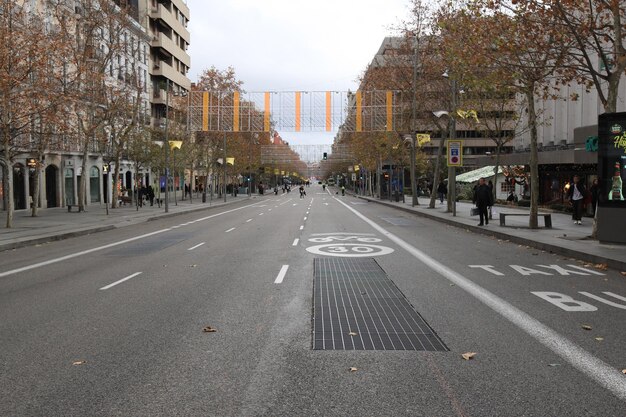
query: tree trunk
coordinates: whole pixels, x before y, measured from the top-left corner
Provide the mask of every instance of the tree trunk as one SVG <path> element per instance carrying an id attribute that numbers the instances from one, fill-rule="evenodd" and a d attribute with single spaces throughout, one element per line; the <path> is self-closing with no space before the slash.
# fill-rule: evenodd
<path id="1" fill-rule="evenodd" d="M 496 144 L 497 145 L 496 152 L 496 158 L 494 171 L 493 184 L 493 200 L 495 203 L 497 196 L 497 180 L 499 168 L 500 156 L 501 149 L 502 145 L 502 141 L 497 141 Z"/>
<path id="2" fill-rule="evenodd" d="M 114 161 L 115 167 L 113 175 L 112 187 L 111 208 L 118 208 L 119 198 L 119 190 L 118 185 L 120 169 L 120 163 L 121 157 L 119 151 L 116 151 L 115 157 Z"/>
<path id="3" fill-rule="evenodd" d="M 434 174 L 433 177 L 433 191 L 439 182 L 440 171 L 441 167 L 440 166 L 441 156 L 443 152 L 443 148 L 445 140 L 442 136 L 438 148 Z M 431 192 L 431 196 L 429 206 L 429 208 L 435 208 L 435 204 L 437 196 L 437 192 Z"/>
<path id="4" fill-rule="evenodd" d="M 81 175 L 78 192 L 78 211 L 81 212 L 85 211 L 86 201 L 86 180 L 88 173 L 87 169 L 88 153 L 88 144 L 89 140 L 87 138 L 85 141 L 83 154 L 82 157 L 82 170 Z"/>
<path id="5" fill-rule="evenodd" d="M 37 155 L 38 159 L 37 160 L 37 166 L 35 170 L 35 174 L 34 179 L 35 182 L 34 187 L 34 195 L 32 196 L 31 217 L 38 217 L 38 209 L 40 202 L 40 189 L 41 167 L 39 161 L 41 160 L 41 156 Z"/>
<path id="6" fill-rule="evenodd" d="M 5 174 L 6 182 L 6 199 L 7 203 L 6 218 L 6 228 L 12 228 L 13 224 L 14 205 L 13 190 L 13 169 L 11 161 L 7 161 L 7 165 L 4 167 L 6 175 Z"/>
<path id="7" fill-rule="evenodd" d="M 535 107 L 534 98 L 534 84 L 533 84 L 527 88 L 526 95 L 528 110 L 528 125 L 530 133 L 530 179 L 531 195 L 530 212 L 529 227 L 532 229 L 538 229 L 538 204 L 540 187 L 539 186 L 538 164 L 537 135 L 537 128 Z"/>

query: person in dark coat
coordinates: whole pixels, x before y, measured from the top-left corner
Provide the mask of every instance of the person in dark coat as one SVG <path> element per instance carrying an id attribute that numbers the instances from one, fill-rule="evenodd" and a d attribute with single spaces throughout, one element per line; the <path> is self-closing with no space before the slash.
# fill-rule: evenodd
<path id="1" fill-rule="evenodd" d="M 582 225 L 581 217 L 582 218 L 583 205 L 584 199 L 586 195 L 586 189 L 584 185 L 580 182 L 580 178 L 578 175 L 574 175 L 573 180 L 567 192 L 568 198 L 572 205 L 573 209 L 573 213 L 572 217 L 575 224 Z"/>
<path id="2" fill-rule="evenodd" d="M 437 189 L 438 196 L 440 200 L 440 204 L 443 204 L 443 202 L 446 196 L 447 192 L 447 187 L 443 180 L 441 181 L 438 186 Z"/>
<path id="3" fill-rule="evenodd" d="M 473 200 L 478 209 L 480 222 L 477 226 L 482 226 L 488 224 L 488 213 L 487 208 L 493 204 L 493 200 L 491 190 L 485 182 L 485 178 L 480 178 L 477 186 L 475 189 Z"/>
<path id="4" fill-rule="evenodd" d="M 150 184 L 147 188 L 147 196 L 150 202 L 150 206 L 153 206 L 155 196 L 153 187 Z"/>

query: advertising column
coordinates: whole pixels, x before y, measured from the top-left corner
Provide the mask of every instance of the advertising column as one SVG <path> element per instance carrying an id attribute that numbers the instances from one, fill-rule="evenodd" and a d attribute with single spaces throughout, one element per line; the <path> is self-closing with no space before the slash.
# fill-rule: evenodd
<path id="1" fill-rule="evenodd" d="M 623 232 L 626 228 L 626 202 L 625 198 L 626 170 L 626 112 L 604 114 L 599 116 L 598 133 L 598 162 L 599 186 L 597 222 L 598 230 L 598 239 L 603 242 L 626 243 L 626 236 Z"/>

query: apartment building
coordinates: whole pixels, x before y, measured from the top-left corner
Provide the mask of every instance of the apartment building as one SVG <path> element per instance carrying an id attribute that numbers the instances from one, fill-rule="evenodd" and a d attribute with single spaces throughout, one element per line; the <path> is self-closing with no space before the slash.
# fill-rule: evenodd
<path id="1" fill-rule="evenodd" d="M 142 22 L 150 37 L 149 68 L 150 82 L 152 86 L 151 111 L 152 123 L 154 127 L 162 127 L 166 112 L 166 106 L 169 101 L 167 95 L 168 87 L 170 93 L 185 94 L 191 89 L 191 82 L 188 76 L 191 60 L 187 51 L 190 43 L 190 33 L 187 27 L 190 16 L 189 8 L 184 0 L 138 0 L 138 12 Z"/>
<path id="2" fill-rule="evenodd" d="M 45 154 L 40 156 L 32 149 L 33 139 L 28 137 L 22 138 L 19 146 L 20 152 L 14 160 L 12 168 L 12 181 L 14 208 L 18 210 L 28 208 L 30 202 L 34 201 L 36 170 L 40 168 L 39 183 L 39 195 L 40 207 L 45 208 L 77 204 L 80 179 L 82 175 L 87 175 L 86 188 L 86 204 L 101 204 L 111 201 L 112 167 L 106 159 L 106 143 L 94 141 L 90 143 L 85 173 L 82 169 L 83 163 L 83 153 L 76 138 L 76 134 L 58 134 L 47 145 Z M 109 49 L 106 25 L 101 25 L 89 46 L 92 50 L 92 61 L 103 69 L 107 85 L 116 85 L 119 91 L 128 90 L 132 100 L 136 100 L 137 85 L 142 90 L 139 96 L 141 114 L 145 115 L 151 107 L 150 100 L 152 90 L 149 77 L 150 45 L 151 39 L 140 22 L 138 9 L 134 8 L 129 20 L 120 33 L 123 48 Z M 23 4 L 29 13 L 38 14 L 50 30 L 56 30 L 58 13 L 47 0 L 24 0 Z M 135 183 L 133 162 L 123 159 L 120 163 L 120 187 L 131 189 Z M 87 12 L 81 0 L 69 0 L 60 4 L 67 9 L 66 16 L 79 22 Z M 5 209 L 8 196 L 5 191 L 8 187 L 0 169 L 0 209 Z M 83 111 L 87 112 L 103 104 L 87 99 Z M 114 0 L 113 4 L 137 6 L 137 0 Z M 72 73 L 72 67 L 62 71 Z"/>

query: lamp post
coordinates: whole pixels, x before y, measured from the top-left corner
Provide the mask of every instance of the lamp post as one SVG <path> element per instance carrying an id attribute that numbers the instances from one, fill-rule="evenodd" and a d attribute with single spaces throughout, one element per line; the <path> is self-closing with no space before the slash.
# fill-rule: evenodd
<path id="1" fill-rule="evenodd" d="M 165 174 L 166 179 L 165 188 L 165 213 L 169 213 L 169 149 L 168 128 L 169 104 L 169 100 L 170 80 L 166 78 L 166 101 L 165 124 Z"/>
<path id="2" fill-rule="evenodd" d="M 224 181 L 223 188 L 224 202 L 228 201 L 227 200 L 226 194 L 227 188 L 226 190 L 227 172 L 227 163 L 226 158 L 227 160 L 226 151 L 226 132 L 224 132 L 223 139 L 223 150 L 224 154 L 223 155 L 223 168 Z"/>
<path id="3" fill-rule="evenodd" d="M 419 202 L 417 194 L 416 171 L 416 165 L 415 161 L 416 157 L 416 124 L 417 102 L 416 98 L 417 90 L 417 75 L 418 53 L 418 35 L 416 31 L 414 39 L 414 50 L 413 71 L 412 100 L 411 139 L 411 158 L 410 169 L 411 183 L 412 201 L 411 205 L 414 206 L 419 205 Z"/>

